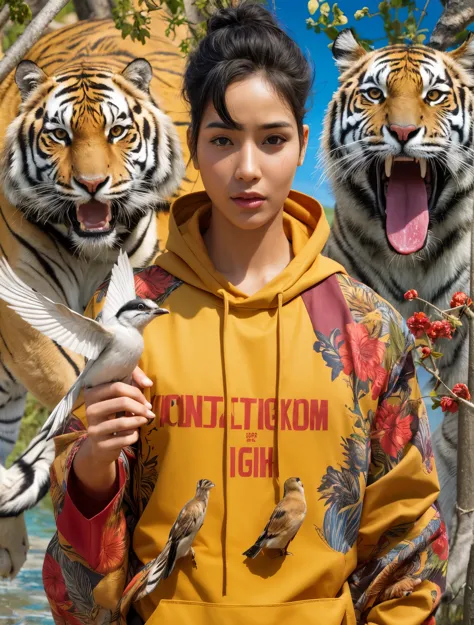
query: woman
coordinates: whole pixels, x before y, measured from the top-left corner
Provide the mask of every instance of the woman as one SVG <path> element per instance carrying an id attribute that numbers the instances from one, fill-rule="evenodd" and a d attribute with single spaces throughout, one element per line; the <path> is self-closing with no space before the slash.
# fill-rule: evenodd
<path id="1" fill-rule="evenodd" d="M 302 53 L 263 7 L 245 4 L 233 9 L 220 10 L 209 20 L 207 36 L 189 59 L 183 90 L 192 110 L 188 143 L 207 192 L 183 196 L 173 204 L 167 252 L 136 277 L 138 294 L 155 299 L 172 313 L 148 325 L 141 367 L 134 375 L 139 388 L 118 383 L 88 390 L 82 421 L 71 419 L 71 433 L 58 438 L 52 481 L 58 531 L 45 560 L 45 586 L 57 622 L 109 622 L 121 597 L 120 614 L 126 613 L 138 581 L 125 588 L 132 574 L 163 552 L 171 528 L 184 503 L 192 497 L 197 480 L 205 478 L 216 484 L 208 500 L 206 521 L 193 541 L 197 570 L 190 555 L 179 559 L 172 574 L 132 607 L 150 625 L 288 623 L 410 625 L 435 622 L 432 615 L 443 591 L 447 540 L 435 503 L 438 487 L 430 445 L 427 419 L 413 369 L 413 341 L 399 315 L 370 289 L 350 279 L 340 265 L 320 255 L 330 229 L 318 202 L 290 189 L 297 166 L 302 164 L 309 137 L 303 111 L 311 84 L 311 71 Z M 287 543 L 255 555 L 268 533 L 252 548 L 281 497 L 288 477 L 296 490 L 300 507 L 286 503 L 273 518 L 273 538 L 294 522 L 297 530 L 288 555 Z M 98 315 L 105 293 L 99 292 L 88 313 Z"/>

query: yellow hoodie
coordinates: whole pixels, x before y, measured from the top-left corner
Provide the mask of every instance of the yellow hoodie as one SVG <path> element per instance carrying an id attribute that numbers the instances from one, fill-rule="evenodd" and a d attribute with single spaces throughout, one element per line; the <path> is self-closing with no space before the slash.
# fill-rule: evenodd
<path id="1" fill-rule="evenodd" d="M 155 299 L 172 313 L 147 326 L 141 366 L 154 383 L 149 396 L 157 419 L 142 428 L 139 447 L 122 454 L 117 497 L 98 515 L 89 520 L 68 477 L 72 459 L 85 437 L 82 423 L 72 416 L 70 433 L 56 439 L 58 455 L 51 475 L 58 531 L 48 550 L 45 572 L 54 571 L 55 592 L 46 590 L 54 613 L 72 624 L 81 612 L 75 598 L 66 610 L 57 600 L 57 567 L 80 562 L 92 586 L 92 610 L 110 612 L 109 622 L 122 619 L 136 590 L 146 582 L 147 571 L 139 566 L 153 561 L 163 549 L 179 510 L 193 496 L 198 479 L 213 480 L 205 522 L 193 543 L 198 568 L 193 570 L 190 557 L 179 560 L 171 576 L 133 607 L 149 625 L 288 625 L 319 624 L 419 625 L 429 622 L 443 590 L 447 551 L 446 533 L 434 503 L 438 492 L 427 419 L 413 369 L 413 340 L 400 316 L 370 289 L 346 276 L 341 265 L 320 255 L 330 230 L 320 205 L 313 199 L 292 191 L 285 203 L 284 226 L 295 256 L 287 268 L 250 298 L 225 280 L 213 267 L 202 238 L 210 216 L 210 202 L 205 193 L 187 195 L 173 203 L 167 252 L 135 277 L 138 295 Z M 303 483 L 308 513 L 285 558 L 266 550 L 253 560 L 242 555 L 259 537 L 283 492 L 283 484 L 288 477 L 299 477 Z M 92 316 L 98 315 L 106 291 L 100 290 L 89 309 Z M 64 597 L 75 574 L 64 575 Z"/>

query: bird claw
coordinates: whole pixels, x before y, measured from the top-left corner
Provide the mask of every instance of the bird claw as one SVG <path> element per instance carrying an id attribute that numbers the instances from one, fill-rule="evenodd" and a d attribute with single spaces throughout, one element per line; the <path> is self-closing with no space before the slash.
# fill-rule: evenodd
<path id="1" fill-rule="evenodd" d="M 191 553 L 192 565 L 194 569 L 198 569 L 197 564 L 195 556 L 195 553 L 193 549 L 192 548 Z"/>

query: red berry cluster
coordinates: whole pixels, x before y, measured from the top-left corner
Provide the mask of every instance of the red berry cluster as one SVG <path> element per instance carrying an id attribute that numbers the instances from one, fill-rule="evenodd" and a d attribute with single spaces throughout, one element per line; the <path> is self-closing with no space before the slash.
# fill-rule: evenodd
<path id="1" fill-rule="evenodd" d="M 454 398 L 450 396 L 442 396 L 440 400 L 440 405 L 443 412 L 449 412 L 453 413 L 457 411 L 459 407 L 459 402 Z M 458 383 L 452 388 L 452 392 L 459 397 L 468 401 L 471 399 L 471 395 L 467 386 L 462 383 Z"/>
<path id="2" fill-rule="evenodd" d="M 428 316 L 423 312 L 415 312 L 407 321 L 408 327 L 412 333 L 416 338 L 420 338 L 431 329 L 431 322 Z"/>
<path id="3" fill-rule="evenodd" d="M 412 290 L 408 290 L 404 295 L 404 299 L 408 301 L 411 300 L 418 298 L 418 292 L 414 289 L 410 289 Z"/>
<path id="4" fill-rule="evenodd" d="M 463 292 L 456 292 L 453 296 L 450 303 L 450 307 L 453 308 L 460 306 L 466 305 L 467 306 L 471 306 L 472 304 L 472 299 L 467 295 Z"/>

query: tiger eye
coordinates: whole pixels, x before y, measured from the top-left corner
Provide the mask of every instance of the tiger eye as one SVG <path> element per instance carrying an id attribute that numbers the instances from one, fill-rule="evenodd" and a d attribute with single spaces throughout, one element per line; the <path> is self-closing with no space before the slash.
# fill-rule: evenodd
<path id="1" fill-rule="evenodd" d="M 58 128 L 53 131 L 56 138 L 60 140 L 62 140 L 66 139 L 67 135 L 67 133 L 64 129 Z"/>
<path id="2" fill-rule="evenodd" d="M 375 100 L 377 100 L 381 98 L 383 94 L 382 95 L 382 91 L 378 88 L 370 88 L 368 91 L 368 93 L 369 97 Z"/>
<path id="3" fill-rule="evenodd" d="M 123 132 L 123 127 L 119 125 L 118 125 L 111 127 L 110 134 L 114 137 L 116 137 L 120 136 Z"/>
<path id="4" fill-rule="evenodd" d="M 436 89 L 431 89 L 433 90 L 428 91 L 426 96 L 428 100 L 432 102 L 437 100 L 441 96 L 441 92 L 440 91 Z"/>

